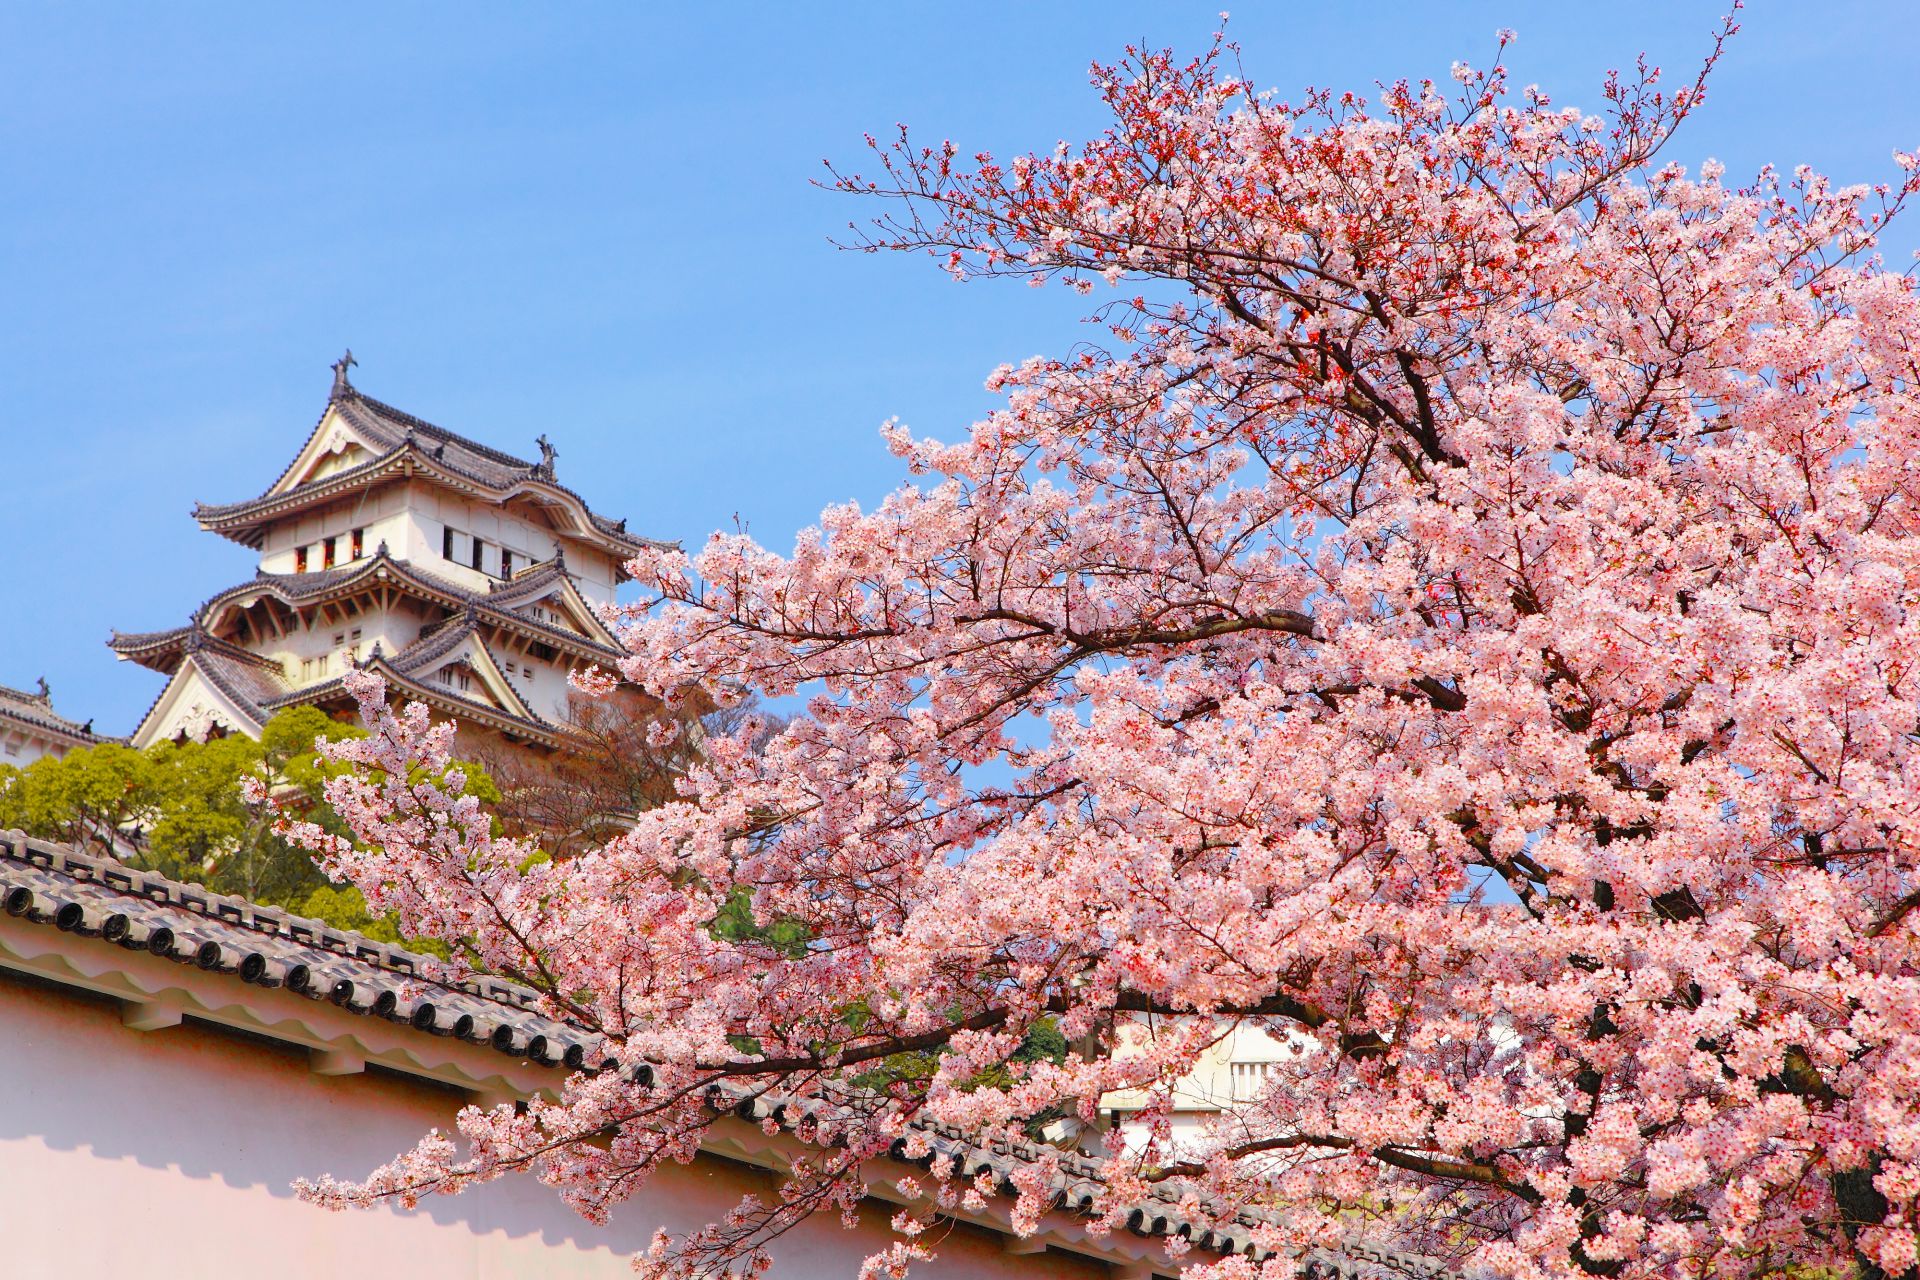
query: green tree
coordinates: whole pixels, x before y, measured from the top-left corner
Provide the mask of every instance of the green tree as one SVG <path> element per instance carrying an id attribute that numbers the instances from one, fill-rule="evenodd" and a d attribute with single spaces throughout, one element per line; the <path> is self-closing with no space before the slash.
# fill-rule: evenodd
<path id="1" fill-rule="evenodd" d="M 62 758 L 44 757 L 23 769 L 0 765 L 0 827 L 13 828 L 78 847 L 112 847 L 119 834 L 137 825 L 154 806 L 157 783 L 152 757 L 118 743 L 109 743 L 72 752 Z"/>
<path id="2" fill-rule="evenodd" d="M 276 829 L 280 812 L 292 811 L 342 835 L 348 830 L 324 799 L 325 782 L 339 770 L 317 753 L 316 740 L 364 737 L 365 729 L 334 720 L 316 708 L 304 706 L 280 710 L 265 724 L 259 741 L 235 734 L 203 742 L 164 742 L 140 751 L 112 742 L 39 760 L 23 769 L 0 765 L 0 826 L 120 858 L 133 866 L 289 910 L 390 942 L 402 940 L 390 922 L 371 916 L 358 889 L 332 886 L 306 852 L 288 843 Z M 464 764 L 469 792 L 492 804 L 500 793 L 484 766 Z M 275 800 L 271 805 L 249 804 L 240 792 L 242 778 L 261 777 Z"/>

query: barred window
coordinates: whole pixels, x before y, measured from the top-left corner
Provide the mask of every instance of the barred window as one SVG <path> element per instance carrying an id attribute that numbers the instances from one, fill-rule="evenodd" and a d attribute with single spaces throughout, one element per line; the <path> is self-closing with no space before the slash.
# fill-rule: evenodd
<path id="1" fill-rule="evenodd" d="M 1252 1101 L 1260 1095 L 1269 1076 L 1278 1064 L 1271 1062 L 1235 1062 L 1230 1065 L 1230 1073 L 1233 1099 L 1237 1102 Z"/>

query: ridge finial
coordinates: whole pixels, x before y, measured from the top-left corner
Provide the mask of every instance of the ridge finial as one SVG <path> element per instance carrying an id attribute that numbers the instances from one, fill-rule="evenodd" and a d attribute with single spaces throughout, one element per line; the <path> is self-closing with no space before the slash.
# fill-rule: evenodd
<path id="1" fill-rule="evenodd" d="M 345 350 L 343 356 L 331 366 L 334 376 L 330 399 L 336 399 L 354 392 L 348 372 L 351 367 L 358 366 L 350 348 Z"/>

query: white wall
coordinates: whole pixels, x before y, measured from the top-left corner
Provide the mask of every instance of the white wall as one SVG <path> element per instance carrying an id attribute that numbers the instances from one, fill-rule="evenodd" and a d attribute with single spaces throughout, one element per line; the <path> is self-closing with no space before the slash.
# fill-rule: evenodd
<path id="1" fill-rule="evenodd" d="M 329 1078 L 310 1073 L 303 1055 L 188 1024 L 149 1033 L 124 1028 L 113 1002 L 48 986 L 28 985 L 0 971 L 0 1024 L 7 1028 L 0 1058 L 0 1275 L 16 1280 L 123 1275 L 165 1280 L 251 1275 L 422 1280 L 547 1280 L 631 1276 L 629 1260 L 661 1225 L 676 1233 L 704 1224 L 749 1191 L 772 1191 L 764 1173 L 714 1158 L 668 1168 L 600 1229 L 576 1217 L 547 1189 L 527 1177 L 509 1179 L 458 1197 L 433 1198 L 413 1212 L 330 1213 L 293 1199 L 288 1184 L 303 1174 L 359 1175 L 407 1146 L 431 1125 L 446 1126 L 464 1096 L 431 1085 L 374 1073 Z M 1065 1253 L 1008 1256 L 996 1235 L 962 1226 L 944 1237 L 938 1261 L 914 1268 L 919 1280 L 1105 1276 L 1105 1267 Z M 789 1234 L 777 1246 L 774 1280 L 855 1276 L 860 1259 L 885 1241 L 886 1210 L 874 1206 L 852 1233 L 823 1216 Z"/>
<path id="2" fill-rule="evenodd" d="M 44 756 L 63 757 L 68 749 L 67 743 L 39 734 L 28 727 L 0 722 L 0 764 L 23 768 Z"/>
<path id="3" fill-rule="evenodd" d="M 392 609 L 376 609 L 328 622 L 314 614 L 308 626 L 298 626 L 282 636 L 266 638 L 247 647 L 280 663 L 290 686 L 299 688 L 342 675 L 347 669 L 343 651 L 352 647 L 361 659 L 371 654 L 376 644 L 390 658 L 418 638 L 427 618 L 413 603 L 404 601 Z"/>
<path id="4" fill-rule="evenodd" d="M 372 557 L 383 540 L 388 544 L 391 555 L 402 556 L 410 532 L 405 489 L 394 484 L 356 494 L 349 500 L 288 518 L 269 527 L 262 544 L 260 568 L 268 573 L 289 574 L 296 572 L 296 548 L 305 546 L 308 552 L 307 571 L 318 571 L 324 566 L 320 545 L 327 536 L 338 536 L 336 567 L 351 563 L 350 536 L 352 528 L 363 528 L 363 557 Z"/>
<path id="5" fill-rule="evenodd" d="M 552 558 L 561 545 L 552 530 L 528 511 L 468 499 L 457 493 L 417 481 L 407 489 L 408 519 L 411 523 L 407 555 L 425 568 L 473 589 L 484 590 L 497 578 L 499 549 L 504 547 L 514 552 L 516 569 Z M 596 600 L 611 600 L 613 593 L 613 558 L 573 541 L 565 547 L 567 566 L 583 593 Z M 474 536 L 487 543 L 484 574 L 471 570 L 466 541 Z M 450 527 L 457 531 L 458 561 L 443 558 L 443 529 Z"/>
<path id="6" fill-rule="evenodd" d="M 1264 1065 L 1284 1061 L 1309 1044 L 1302 1036 L 1293 1044 L 1253 1025 L 1222 1026 L 1220 1037 L 1202 1053 L 1192 1069 L 1174 1086 L 1174 1109 L 1168 1120 L 1175 1149 L 1188 1149 L 1208 1136 L 1206 1131 L 1234 1108 L 1234 1103 L 1250 1101 L 1261 1087 L 1260 1071 Z M 1106 1095 L 1101 1102 L 1102 1110 L 1120 1115 L 1120 1129 L 1130 1149 L 1144 1145 L 1148 1135 L 1146 1127 L 1129 1119 L 1148 1100 L 1145 1090 L 1122 1090 Z M 1137 1019 L 1121 1028 L 1120 1057 L 1143 1049 L 1158 1033 L 1187 1025 L 1187 1019 Z"/>

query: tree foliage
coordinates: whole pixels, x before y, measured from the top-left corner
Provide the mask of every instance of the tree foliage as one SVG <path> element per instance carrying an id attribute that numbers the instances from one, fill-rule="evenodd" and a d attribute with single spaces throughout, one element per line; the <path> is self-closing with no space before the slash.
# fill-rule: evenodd
<path id="1" fill-rule="evenodd" d="M 658 597 L 630 613 L 628 677 L 662 699 L 805 696 L 808 707 L 761 750 L 716 736 L 669 801 L 582 857 L 523 870 L 524 844 L 494 839 L 478 804 L 401 781 L 445 761 L 447 736 L 356 679 L 374 733 L 341 757 L 387 775 L 337 778 L 327 793 L 375 856 L 311 830 L 332 866 L 417 930 L 468 935 L 487 965 L 541 986 L 553 1012 L 597 1029 L 627 1073 L 574 1078 L 558 1102 L 463 1116 L 464 1150 L 437 1136 L 360 1183 L 309 1189 L 330 1203 L 412 1198 L 530 1169 L 595 1213 L 695 1146 L 714 1118 L 705 1089 L 800 1093 L 836 1103 L 780 1197 L 652 1250 L 655 1275 L 754 1269 L 794 1221 L 857 1197 L 870 1162 L 927 1117 L 993 1141 L 1060 1107 L 1089 1119 L 1106 1091 L 1144 1088 L 1151 1125 L 1205 1045 L 1248 1023 L 1300 1047 L 1193 1150 L 1104 1148 L 1098 1213 L 1117 1226 L 1150 1180 L 1186 1182 L 1194 1215 L 1270 1205 L 1258 1242 L 1282 1250 L 1366 1233 L 1512 1276 L 1765 1276 L 1816 1266 L 1910 1274 L 1920 1202 L 1920 494 L 1920 298 L 1871 256 L 1882 224 L 1916 189 L 1911 155 L 1888 187 L 1838 188 L 1806 170 L 1738 187 L 1658 158 L 1705 85 L 1611 78 L 1591 115 L 1463 66 L 1449 92 L 1421 83 L 1280 104 L 1223 71 L 1220 50 L 1190 62 L 1146 52 L 1096 74 L 1114 124 L 1088 143 L 1005 161 L 897 138 L 842 189 L 890 204 L 864 247 L 932 252 L 951 273 L 1121 290 L 1097 317 L 1109 342 L 997 372 L 1006 403 L 956 444 L 887 433 L 914 480 L 870 512 L 836 506 L 783 557 L 735 535 L 633 562 Z M 1023 1231 L 1047 1208 L 1043 1164 L 1012 1208 Z M 1119 1027 L 1145 1012 L 1172 1029 L 1123 1054 Z M 929 1177 L 936 1207 L 976 1194 L 955 1169 Z M 930 1248 L 912 1214 L 882 1269 Z M 1078 1052 L 1020 1057 L 1043 1022 Z M 1245 1277 L 1245 1260 L 1194 1260 L 1198 1272 Z M 763 933 L 772 920 L 800 925 L 805 945 Z"/>
<path id="2" fill-rule="evenodd" d="M 120 743 L 105 743 L 38 760 L 23 768 L 0 766 L 0 826 L 122 859 L 136 867 L 289 910 L 393 942 L 401 939 L 392 921 L 370 915 L 357 888 L 331 885 L 306 849 L 288 841 L 278 828 L 283 811 L 296 811 L 331 832 L 348 830 L 325 800 L 325 782 L 341 770 L 314 750 L 317 738 L 348 740 L 366 735 L 360 725 L 337 722 L 316 707 L 302 706 L 280 710 L 264 725 L 259 740 L 236 734 L 200 741 L 161 742 L 139 751 Z M 484 771 L 472 770 L 468 789 L 497 803 L 500 794 Z M 274 799 L 272 805 L 250 801 L 243 795 L 242 780 L 255 778 Z"/>

